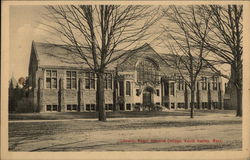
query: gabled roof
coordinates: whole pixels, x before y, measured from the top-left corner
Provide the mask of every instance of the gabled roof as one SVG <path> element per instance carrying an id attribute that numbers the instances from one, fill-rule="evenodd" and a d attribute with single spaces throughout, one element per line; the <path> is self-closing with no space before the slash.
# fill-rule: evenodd
<path id="1" fill-rule="evenodd" d="M 73 47 L 70 48 L 70 46 L 47 43 L 35 42 L 33 40 L 33 43 L 34 51 L 38 61 L 38 65 L 44 67 L 54 67 L 61 68 L 65 67 L 70 68 L 80 68 L 78 69 L 86 68 L 90 68 L 80 55 L 76 54 L 74 54 L 78 52 L 73 52 Z M 92 55 L 90 50 L 89 49 L 85 47 L 81 47 L 81 49 L 86 56 L 89 57 L 89 60 L 92 59 Z M 116 50 L 113 54 L 112 57 L 117 56 L 129 51 L 121 50 Z M 110 69 L 114 69 L 117 65 L 120 62 L 114 62 L 108 65 L 109 70 Z M 126 57 L 124 56 L 119 59 L 119 61 L 120 61 Z"/>

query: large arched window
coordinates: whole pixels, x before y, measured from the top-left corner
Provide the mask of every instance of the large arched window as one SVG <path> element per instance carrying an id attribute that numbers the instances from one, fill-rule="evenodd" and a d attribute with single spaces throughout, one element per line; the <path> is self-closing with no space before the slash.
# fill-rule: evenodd
<path id="1" fill-rule="evenodd" d="M 158 81 L 158 68 L 156 64 L 151 60 L 147 59 L 146 59 L 142 61 L 138 64 L 136 70 L 137 68 L 137 82 L 151 82 L 156 83 L 154 82 Z"/>

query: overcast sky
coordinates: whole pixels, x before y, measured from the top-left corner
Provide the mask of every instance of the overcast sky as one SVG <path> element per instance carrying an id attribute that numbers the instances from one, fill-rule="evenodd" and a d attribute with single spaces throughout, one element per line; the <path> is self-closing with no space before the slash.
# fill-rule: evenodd
<path id="1" fill-rule="evenodd" d="M 39 6 L 10 6 L 9 29 L 10 27 L 10 61 L 9 65 L 10 68 L 9 73 L 10 73 L 9 77 L 13 76 L 18 79 L 18 78 L 22 76 L 24 77 L 28 75 L 28 68 L 31 46 L 32 40 L 39 41 L 44 41 L 47 37 L 45 32 L 44 31 L 39 28 L 41 28 L 41 24 L 39 24 L 40 17 L 40 13 L 44 10 L 43 7 Z"/>
<path id="2" fill-rule="evenodd" d="M 50 41 L 55 37 L 50 37 L 50 35 L 41 28 L 45 27 L 41 24 L 42 18 L 42 14 L 46 12 L 45 6 L 36 6 L 32 5 L 28 6 L 20 5 L 10 6 L 9 29 L 10 27 L 10 49 L 9 78 L 13 75 L 17 79 L 21 77 L 25 77 L 28 76 L 28 69 L 31 46 L 32 40 L 39 42 L 46 42 Z M 158 47 L 159 43 L 154 41 L 152 38 L 144 42 L 149 43 L 157 52 L 162 53 L 168 53 L 166 47 L 159 46 Z M 152 28 L 151 28 L 150 32 L 160 34 L 160 24 L 165 20 L 161 20 L 161 21 Z"/>
<path id="3" fill-rule="evenodd" d="M 51 38 L 49 34 L 42 29 L 44 26 L 40 23 L 42 20 L 42 14 L 46 12 L 45 6 L 26 6 L 20 5 L 18 6 L 11 6 L 10 9 L 10 62 L 9 79 L 13 75 L 17 79 L 20 77 L 24 77 L 28 76 L 28 69 L 31 46 L 32 40 L 40 42 L 48 42 Z M 152 40 L 147 41 L 153 46 L 156 51 L 165 52 L 165 51 L 158 47 L 152 44 Z M 155 30 L 159 30 L 159 28 L 154 28 Z"/>

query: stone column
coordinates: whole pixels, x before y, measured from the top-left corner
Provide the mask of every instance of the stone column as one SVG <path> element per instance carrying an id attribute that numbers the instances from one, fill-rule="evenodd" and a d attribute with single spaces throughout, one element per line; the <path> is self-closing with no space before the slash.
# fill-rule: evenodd
<path id="1" fill-rule="evenodd" d="M 44 102 L 43 90 L 44 86 L 44 82 L 43 78 L 39 78 L 38 83 L 37 99 L 38 109 L 39 112 L 45 112 L 46 110 Z"/>
<path id="2" fill-rule="evenodd" d="M 65 102 L 65 94 L 64 83 L 64 79 L 62 78 L 60 78 L 59 83 L 59 96 L 58 101 L 59 99 L 59 106 L 60 110 L 58 111 L 62 112 L 65 112 L 66 111 Z"/>
<path id="3" fill-rule="evenodd" d="M 84 109 L 83 94 L 83 79 L 81 78 L 79 78 L 79 85 L 78 89 L 79 87 L 78 94 L 78 111 L 82 112 L 82 111 L 86 110 Z"/>
<path id="4" fill-rule="evenodd" d="M 212 86 L 211 88 L 211 82 L 208 82 L 208 93 L 207 91 L 208 97 L 208 109 L 212 109 L 211 100 L 211 90 Z"/>

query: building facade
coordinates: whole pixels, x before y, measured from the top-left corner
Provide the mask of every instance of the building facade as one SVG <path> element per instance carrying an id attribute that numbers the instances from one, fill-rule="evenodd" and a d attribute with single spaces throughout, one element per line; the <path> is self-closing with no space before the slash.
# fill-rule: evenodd
<path id="1" fill-rule="evenodd" d="M 157 105 L 167 109 L 188 109 L 190 106 L 190 91 L 179 74 L 176 68 L 171 65 L 171 59 L 172 55 L 168 54 L 158 54 L 148 43 L 136 49 L 129 52 L 130 56 L 124 57 L 113 63 L 106 69 L 104 84 L 105 84 L 105 109 L 108 111 L 130 111 L 141 110 L 144 106 Z M 98 110 L 98 106 L 96 106 L 96 92 L 97 80 L 95 74 L 77 57 L 71 57 L 74 55 L 59 45 L 34 42 L 32 44 L 29 68 L 29 81 L 32 87 L 29 95 L 33 101 L 34 111 L 37 112 L 94 112 Z M 223 91 L 221 85 L 221 78 L 216 76 L 210 71 L 203 71 L 200 75 L 199 79 L 196 84 L 195 99 L 195 109 L 223 109 Z"/>

